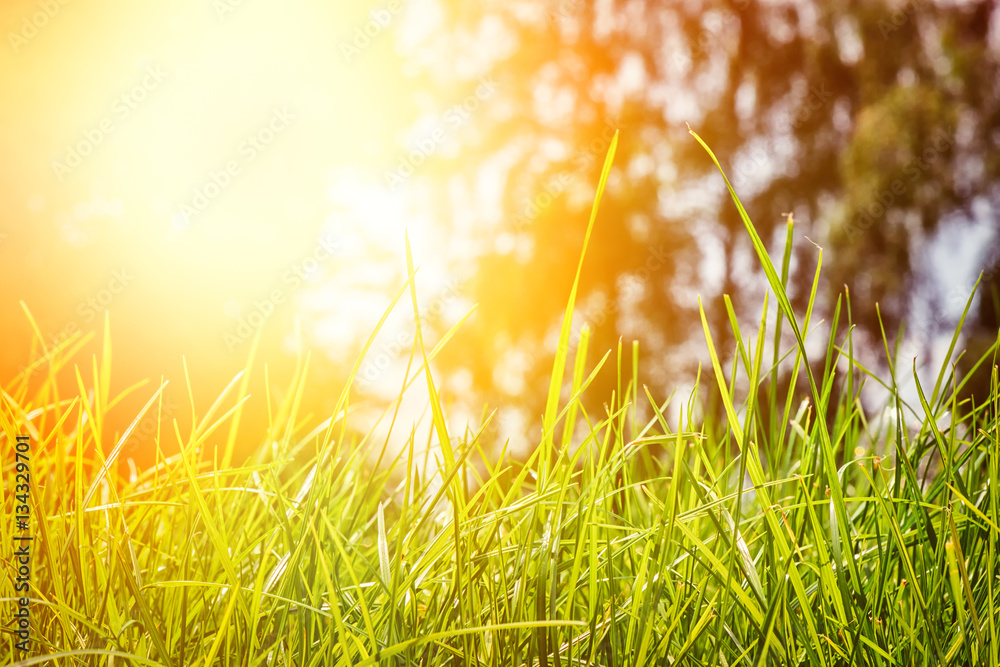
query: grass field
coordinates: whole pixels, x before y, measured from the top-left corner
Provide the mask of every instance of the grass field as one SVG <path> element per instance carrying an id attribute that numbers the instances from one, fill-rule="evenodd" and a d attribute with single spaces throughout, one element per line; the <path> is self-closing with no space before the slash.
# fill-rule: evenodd
<path id="1" fill-rule="evenodd" d="M 818 278 L 806 313 L 793 313 L 786 291 L 789 257 L 775 267 L 733 192 L 778 306 L 777 321 L 762 302 L 760 325 L 744 331 L 731 316 L 737 349 L 718 351 L 704 326 L 712 363 L 691 396 L 655 397 L 642 386 L 625 381 L 596 414 L 581 399 L 599 368 L 641 378 L 638 348 L 589 351 L 587 330 L 568 356 L 575 286 L 569 300 L 537 445 L 523 461 L 512 458 L 489 426 L 452 434 L 428 362 L 451 335 L 427 350 L 418 329 L 405 384 L 429 395 L 433 449 L 387 407 L 388 439 L 351 428 L 349 380 L 330 419 L 313 421 L 299 414 L 300 399 L 309 389 L 305 362 L 281 400 L 268 400 L 269 432 L 245 434 L 239 426 L 251 365 L 183 432 L 176 422 L 155 437 L 180 452 L 129 478 L 116 459 L 129 434 L 114 442 L 102 426 L 121 397 L 110 394 L 112 342 L 107 330 L 98 359 L 74 360 L 71 349 L 47 351 L 43 382 L 16 378 L 2 385 L 3 481 L 8 491 L 15 477 L 15 435 L 28 434 L 32 442 L 30 495 L 33 526 L 31 651 L 15 650 L 15 494 L 5 494 L 0 529 L 3 606 L 0 663 L 23 665 L 542 665 L 998 665 L 997 539 L 1000 535 L 1000 437 L 996 429 L 997 390 L 983 406 L 960 400 L 963 386 L 949 364 L 908 403 L 897 388 L 914 368 L 893 365 L 893 344 L 886 344 L 883 376 L 870 372 L 855 358 L 848 299 L 821 326 L 811 314 Z M 862 387 L 878 384 L 890 400 L 876 412 L 861 404 Z M 827 336 L 825 359 L 806 358 L 805 332 Z M 411 257 L 408 281 L 391 305 L 417 308 Z M 589 240 L 618 138 L 610 149 L 587 231 Z M 162 409 L 162 392 L 141 388 L 151 398 L 134 424 Z M 233 452 L 246 440 L 264 443 L 246 462 L 233 462 Z M 79 363 L 76 387 L 56 386 L 56 373 Z M 710 389 L 720 410 L 701 408 Z M 981 363 L 993 368 L 993 348 Z"/>

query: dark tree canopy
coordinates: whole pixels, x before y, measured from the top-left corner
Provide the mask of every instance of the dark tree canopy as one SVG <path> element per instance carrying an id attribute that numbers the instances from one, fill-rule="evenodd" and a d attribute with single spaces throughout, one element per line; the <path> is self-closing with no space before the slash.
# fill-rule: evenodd
<path id="1" fill-rule="evenodd" d="M 460 206 L 453 194 L 456 182 L 473 198 L 485 196 L 484 172 L 500 184 L 502 213 L 493 224 L 472 291 L 480 312 L 448 348 L 446 365 L 469 368 L 485 396 L 500 392 L 494 378 L 513 350 L 533 350 L 521 396 L 534 409 L 544 393 L 553 339 L 574 273 L 589 208 L 612 130 L 621 129 L 621 141 L 586 264 L 577 320 L 594 326 L 594 347 L 601 355 L 622 337 L 641 339 L 643 354 L 656 370 L 646 383 L 672 388 L 704 359 L 696 296 L 701 293 L 719 347 L 727 349 L 728 320 L 721 295 L 731 294 L 741 316 L 759 312 L 763 286 L 741 223 L 710 160 L 686 132 L 688 122 L 718 155 L 774 257 L 782 255 L 787 212 L 796 218 L 791 289 L 798 306 L 803 307 L 817 262 L 816 243 L 825 249 L 820 314 L 828 314 L 845 284 L 850 290 L 853 322 L 874 342 L 880 339 L 876 302 L 890 337 L 920 302 L 932 311 L 942 296 L 925 250 L 939 232 L 977 224 L 995 226 L 1000 122 L 997 36 L 1000 22 L 994 3 L 721 1 L 656 2 L 563 0 L 546 6 L 535 2 L 467 3 L 440 6 L 446 39 L 436 30 L 405 53 L 423 64 L 417 75 L 425 89 L 444 103 L 466 93 L 450 74 L 466 73 L 466 88 L 488 75 L 501 92 L 478 112 L 457 157 L 439 157 L 430 172 L 450 177 L 439 193 L 441 217 L 448 220 Z M 922 344 L 954 322 L 934 320 L 913 329 Z M 975 335 L 995 339 L 997 320 L 982 307 Z M 455 174 L 457 160 L 481 167 Z M 988 257 L 966 257 L 961 263 L 987 262 Z"/>

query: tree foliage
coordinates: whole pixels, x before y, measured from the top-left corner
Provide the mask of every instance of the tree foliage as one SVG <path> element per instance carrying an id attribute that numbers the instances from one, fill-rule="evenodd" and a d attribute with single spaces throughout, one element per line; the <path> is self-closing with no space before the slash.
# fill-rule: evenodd
<path id="1" fill-rule="evenodd" d="M 703 361 L 687 343 L 699 344 L 695 294 L 703 294 L 718 337 L 729 328 L 721 295 L 764 289 L 754 275 L 736 211 L 724 200 L 720 182 L 684 124 L 694 126 L 720 158 L 775 257 L 782 253 L 785 213 L 794 212 L 796 224 L 791 293 L 802 306 L 818 255 L 811 240 L 825 248 L 826 282 L 819 312 L 828 312 L 845 284 L 851 290 L 854 322 L 872 340 L 879 340 L 878 304 L 886 331 L 895 331 L 919 300 L 933 307 L 942 297 L 926 253 L 935 236 L 995 217 L 1000 129 L 996 33 L 1000 22 L 991 2 L 933 3 L 689 0 L 681 3 L 564 0 L 558 1 L 439 4 L 435 29 L 404 47 L 417 63 L 422 85 L 438 99 L 452 99 L 480 76 L 489 75 L 501 93 L 479 111 L 459 154 L 438 159 L 437 169 L 450 177 L 439 195 L 443 210 L 458 216 L 455 189 L 484 198 L 490 176 L 499 190 L 503 215 L 486 227 L 490 242 L 471 290 L 481 310 L 465 334 L 452 343 L 445 363 L 469 368 L 485 393 L 497 392 L 497 369 L 515 350 L 529 350 L 528 377 L 545 376 L 547 356 L 530 352 L 551 343 L 582 238 L 585 214 L 612 127 L 623 133 L 581 289 L 579 320 L 594 327 L 596 349 L 612 349 L 620 336 L 639 339 L 656 361 L 649 383 L 671 385 Z M 914 329 L 924 342 L 954 322 L 932 321 Z M 539 398 L 526 389 L 521 396 L 534 406 Z"/>

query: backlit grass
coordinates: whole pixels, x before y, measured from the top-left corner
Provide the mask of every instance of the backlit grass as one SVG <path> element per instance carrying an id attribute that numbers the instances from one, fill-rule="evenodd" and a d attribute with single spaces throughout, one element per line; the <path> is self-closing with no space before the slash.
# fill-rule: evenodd
<path id="1" fill-rule="evenodd" d="M 112 341 L 107 326 L 97 359 L 77 359 L 71 342 L 44 352 L 39 382 L 25 373 L 2 384 L 4 506 L 0 524 L 4 632 L 0 636 L 2 664 L 262 665 L 881 665 L 998 664 L 996 544 L 1000 531 L 996 372 L 991 400 L 980 406 L 962 399 L 962 382 L 945 363 L 932 386 L 917 385 L 917 401 L 907 402 L 898 387 L 915 369 L 896 365 L 893 345 L 885 344 L 882 376 L 869 372 L 855 356 L 847 295 L 823 324 L 812 315 L 819 273 L 805 313 L 793 313 L 786 291 L 792 223 L 781 267 L 773 265 L 744 208 L 733 193 L 780 313 L 745 330 L 729 307 L 737 349 L 717 351 L 703 314 L 711 364 L 690 396 L 659 397 L 629 379 L 593 413 L 581 401 L 598 370 L 642 380 L 639 348 L 590 351 L 586 328 L 570 358 L 570 323 L 584 256 L 568 302 L 537 445 L 521 460 L 510 455 L 487 416 L 481 428 L 451 432 L 429 363 L 455 331 L 428 350 L 418 328 L 403 391 L 425 391 L 433 425 L 429 441 L 397 418 L 398 400 L 385 409 L 388 438 L 352 426 L 350 377 L 331 416 L 316 419 L 300 414 L 300 398 L 310 390 L 306 357 L 281 400 L 268 396 L 268 432 L 250 434 L 239 429 L 250 373 L 263 372 L 253 355 L 208 411 L 156 434 L 157 447 L 180 452 L 129 479 L 116 460 L 130 433 L 113 440 L 103 421 L 125 394 L 141 392 L 149 401 L 134 423 L 162 410 L 162 390 L 140 386 L 112 395 Z M 31 653 L 16 652 L 9 610 L 13 610 L 14 437 L 31 435 L 34 532 Z M 408 279 L 388 309 L 410 305 L 419 321 L 412 259 Z M 859 398 L 865 385 L 881 386 L 888 402 L 874 411 Z M 589 240 L 618 138 L 611 145 L 586 234 Z M 825 357 L 806 358 L 805 336 L 826 336 Z M 262 443 L 247 461 L 233 462 L 238 442 Z M 701 407 L 712 391 L 722 419 Z M 75 383 L 56 382 L 57 373 L 75 367 Z M 995 345 L 981 362 L 993 368 Z"/>

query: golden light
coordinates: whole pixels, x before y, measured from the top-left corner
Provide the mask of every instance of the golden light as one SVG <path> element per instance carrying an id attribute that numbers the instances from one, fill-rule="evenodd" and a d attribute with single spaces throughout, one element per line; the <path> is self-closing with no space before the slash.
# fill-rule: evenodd
<path id="1" fill-rule="evenodd" d="M 209 400 L 245 362 L 253 336 L 264 326 L 262 357 L 295 352 L 292 321 L 300 315 L 329 349 L 351 349 L 377 320 L 389 297 L 405 279 L 404 232 L 407 228 L 431 295 L 445 280 L 438 262 L 445 239 L 429 215 L 413 205 L 413 194 L 388 182 L 409 154 L 407 129 L 423 114 L 390 33 L 413 9 L 398 1 L 375 5 L 320 2 L 279 3 L 262 0 L 185 0 L 162 5 L 38 0 L 6 3 L 0 11 L 6 45 L 0 52 L 0 83 L 6 103 L 0 109 L 0 146 L 6 156 L 0 189 L 5 209 L 0 247 L 6 286 L 0 306 L 9 342 L 0 359 L 9 376 L 29 358 L 30 334 L 20 300 L 33 312 L 49 348 L 69 336 L 99 333 L 105 310 L 110 314 L 118 372 L 124 386 L 142 377 L 171 379 L 174 395 L 187 403 L 182 355 L 201 400 Z M 448 137 L 432 133 L 433 149 L 447 150 Z"/>

